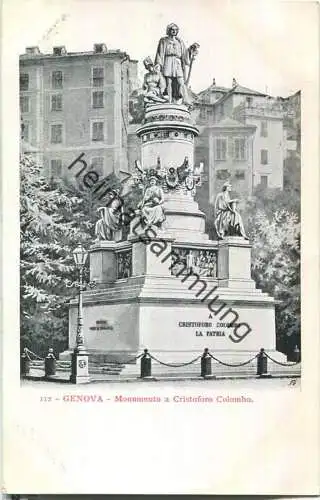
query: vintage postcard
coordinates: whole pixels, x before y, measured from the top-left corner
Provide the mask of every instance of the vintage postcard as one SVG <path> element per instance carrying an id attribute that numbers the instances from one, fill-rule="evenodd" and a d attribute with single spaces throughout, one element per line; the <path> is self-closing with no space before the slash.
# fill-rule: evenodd
<path id="1" fill-rule="evenodd" d="M 318 66 L 319 6 L 314 2 L 188 0 L 184 2 L 133 0 L 68 1 L 30 0 L 3 1 L 2 153 L 3 251 L 3 493 L 12 494 L 200 493 L 205 494 L 316 494 L 319 490 L 319 313 L 319 177 Z"/>

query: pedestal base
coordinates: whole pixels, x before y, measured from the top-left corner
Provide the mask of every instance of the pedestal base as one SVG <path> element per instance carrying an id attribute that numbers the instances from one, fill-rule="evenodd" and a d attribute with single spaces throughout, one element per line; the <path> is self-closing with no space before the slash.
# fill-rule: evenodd
<path id="1" fill-rule="evenodd" d="M 87 383 L 90 381 L 89 372 L 89 359 L 88 354 L 84 351 L 79 351 L 75 350 L 72 355 L 71 370 L 70 382 L 76 384 Z"/>

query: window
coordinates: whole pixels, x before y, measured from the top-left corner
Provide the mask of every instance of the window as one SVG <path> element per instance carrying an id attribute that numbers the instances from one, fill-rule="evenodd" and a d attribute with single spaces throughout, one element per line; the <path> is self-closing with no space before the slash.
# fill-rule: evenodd
<path id="1" fill-rule="evenodd" d="M 62 71 L 53 71 L 52 74 L 52 88 L 57 89 L 62 89 L 63 87 L 63 75 Z"/>
<path id="2" fill-rule="evenodd" d="M 21 74 L 20 77 L 20 91 L 27 91 L 29 88 L 29 75 L 27 74 Z"/>
<path id="3" fill-rule="evenodd" d="M 268 122 L 266 121 L 261 121 L 260 134 L 261 137 L 268 137 Z"/>
<path id="4" fill-rule="evenodd" d="M 218 170 L 216 174 L 216 178 L 219 180 L 227 180 L 230 176 L 230 174 L 228 170 Z"/>
<path id="5" fill-rule="evenodd" d="M 223 118 L 224 116 L 224 103 L 221 103 L 218 108 L 218 114 L 220 118 Z"/>
<path id="6" fill-rule="evenodd" d="M 268 150 L 262 149 L 261 152 L 261 164 L 263 165 L 267 165 L 268 163 Z"/>
<path id="7" fill-rule="evenodd" d="M 260 182 L 261 186 L 265 188 L 268 187 L 268 176 L 261 176 L 260 178 Z"/>
<path id="8" fill-rule="evenodd" d="M 102 87 L 104 84 L 104 68 L 102 67 L 96 67 L 92 68 L 92 85 L 95 87 Z"/>
<path id="9" fill-rule="evenodd" d="M 62 109 L 62 95 L 60 94 L 56 94 L 51 96 L 51 111 L 61 111 Z"/>
<path id="10" fill-rule="evenodd" d="M 30 140 L 30 128 L 29 123 L 25 122 L 23 122 L 22 125 L 22 137 L 25 142 L 29 142 Z"/>
<path id="11" fill-rule="evenodd" d="M 207 109 L 205 107 L 201 107 L 200 110 L 200 118 L 206 120 L 207 118 Z"/>
<path id="12" fill-rule="evenodd" d="M 98 44 L 94 44 L 94 52 L 97 53 L 102 53 L 107 51 L 107 48 L 105 44 L 103 43 L 96 43 Z"/>
<path id="13" fill-rule="evenodd" d="M 245 178 L 245 170 L 236 170 L 235 174 L 235 178 L 238 180 L 244 180 Z"/>
<path id="14" fill-rule="evenodd" d="M 253 103 L 253 98 L 248 96 L 246 98 L 246 102 L 248 107 L 251 107 Z"/>
<path id="15" fill-rule="evenodd" d="M 103 141 L 104 139 L 104 122 L 100 121 L 101 122 L 93 122 L 92 125 L 92 141 Z"/>
<path id="16" fill-rule="evenodd" d="M 227 139 L 223 138 L 216 138 L 216 142 L 215 159 L 218 161 L 224 161 L 226 160 L 227 146 Z"/>
<path id="17" fill-rule="evenodd" d="M 103 176 L 104 172 L 104 157 L 93 157 L 91 161 L 91 170 L 94 170 L 99 176 Z"/>
<path id="18" fill-rule="evenodd" d="M 92 95 L 92 107 L 95 108 L 103 108 L 104 106 L 104 92 L 102 91 L 94 91 Z"/>
<path id="19" fill-rule="evenodd" d="M 51 126 L 51 143 L 53 144 L 57 144 L 62 143 L 62 124 L 54 124 L 52 125 Z"/>
<path id="20" fill-rule="evenodd" d="M 66 54 L 66 50 L 65 46 L 55 46 L 57 47 L 53 47 L 53 54 L 57 56 L 60 56 Z"/>
<path id="21" fill-rule="evenodd" d="M 62 160 L 60 159 L 52 159 L 51 162 L 51 176 L 54 177 L 61 177 L 62 169 Z"/>
<path id="22" fill-rule="evenodd" d="M 20 99 L 20 106 L 21 112 L 29 112 L 29 102 L 30 100 L 28 96 L 21 96 Z"/>
<path id="23" fill-rule="evenodd" d="M 237 160 L 245 160 L 246 158 L 246 139 L 244 138 L 235 138 L 234 141 L 234 159 Z"/>

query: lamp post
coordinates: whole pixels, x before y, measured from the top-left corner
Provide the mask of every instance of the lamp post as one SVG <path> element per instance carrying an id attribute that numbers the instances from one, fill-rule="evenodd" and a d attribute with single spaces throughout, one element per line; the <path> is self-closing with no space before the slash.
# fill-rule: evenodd
<path id="1" fill-rule="evenodd" d="M 84 343 L 83 324 L 83 302 L 82 298 L 83 288 L 83 270 L 88 254 L 86 250 L 80 245 L 78 245 L 73 252 L 74 261 L 79 272 L 79 284 L 78 307 L 77 329 L 76 338 L 76 344 L 72 356 L 72 360 L 70 381 L 73 383 L 85 383 L 89 381 L 88 358 L 89 360 L 88 354 L 85 349 Z"/>

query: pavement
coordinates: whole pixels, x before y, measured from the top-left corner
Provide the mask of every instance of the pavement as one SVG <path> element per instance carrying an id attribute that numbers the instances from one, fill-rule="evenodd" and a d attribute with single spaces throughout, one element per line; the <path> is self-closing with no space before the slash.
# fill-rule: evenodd
<path id="1" fill-rule="evenodd" d="M 184 379 L 178 378 L 136 379 L 135 378 L 124 380 L 96 380 L 87 384 L 82 384 L 87 388 L 89 386 L 95 389 L 100 388 L 105 388 L 108 386 L 114 388 L 122 386 L 130 386 L 130 389 L 141 388 L 142 386 L 148 388 L 162 388 L 178 386 L 185 388 L 199 389 L 224 388 L 226 387 L 234 389 L 238 388 L 259 389 L 269 389 L 290 387 L 291 388 L 300 388 L 300 377 L 289 377 L 254 378 L 212 378 L 206 379 L 194 378 Z M 54 390 L 60 388 L 66 389 L 69 386 L 75 386 L 65 381 L 57 380 L 53 382 L 41 379 L 37 380 L 31 379 L 22 379 L 21 382 L 22 387 L 39 386 Z"/>

